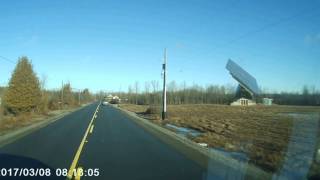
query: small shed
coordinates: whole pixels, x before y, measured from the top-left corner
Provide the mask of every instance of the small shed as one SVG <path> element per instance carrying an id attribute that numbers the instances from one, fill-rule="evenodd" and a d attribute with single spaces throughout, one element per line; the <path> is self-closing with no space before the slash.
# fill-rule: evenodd
<path id="1" fill-rule="evenodd" d="M 256 102 L 252 100 L 245 98 L 241 98 L 231 103 L 231 106 L 251 106 L 256 105 Z"/>
<path id="2" fill-rule="evenodd" d="M 272 105 L 273 99 L 269 98 L 263 98 L 263 104 L 267 106 L 271 106 Z"/>

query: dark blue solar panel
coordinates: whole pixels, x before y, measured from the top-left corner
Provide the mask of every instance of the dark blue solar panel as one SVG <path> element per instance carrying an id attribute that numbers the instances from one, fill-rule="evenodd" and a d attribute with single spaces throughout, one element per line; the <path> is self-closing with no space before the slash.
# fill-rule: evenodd
<path id="1" fill-rule="evenodd" d="M 242 86 L 253 94 L 259 94 L 259 90 L 258 85 L 256 79 L 243 69 L 233 61 L 232 60 L 228 60 L 228 62 L 226 66 L 226 69 L 229 70 L 229 71 L 233 78 L 237 80 L 241 86 Z"/>

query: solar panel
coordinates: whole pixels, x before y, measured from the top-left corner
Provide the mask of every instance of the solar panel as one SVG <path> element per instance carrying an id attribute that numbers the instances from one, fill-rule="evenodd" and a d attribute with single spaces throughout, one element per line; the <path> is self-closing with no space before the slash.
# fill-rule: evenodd
<path id="1" fill-rule="evenodd" d="M 243 69 L 237 64 L 233 61 L 229 59 L 227 63 L 226 68 L 230 73 L 234 79 L 238 81 L 240 85 L 252 94 L 256 95 L 259 94 L 259 90 L 257 82 L 255 78 Z"/>

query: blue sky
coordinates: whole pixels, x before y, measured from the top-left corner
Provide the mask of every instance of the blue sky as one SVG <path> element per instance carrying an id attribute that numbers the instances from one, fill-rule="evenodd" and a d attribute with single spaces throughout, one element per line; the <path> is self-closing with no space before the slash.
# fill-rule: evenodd
<path id="1" fill-rule="evenodd" d="M 60 87 L 62 81 L 70 81 L 75 88 L 83 88 L 88 87 L 93 90 L 127 90 L 128 85 L 139 81 L 142 89 L 145 81 L 157 80 L 161 82 L 161 66 L 164 48 L 168 48 L 168 81 L 174 80 L 178 83 L 186 82 L 191 85 L 195 83 L 202 85 L 215 84 L 223 85 L 236 83 L 230 76 L 225 68 L 226 61 L 230 58 L 239 64 L 257 78 L 259 84 L 263 89 L 281 91 L 300 91 L 303 85 L 314 86 L 320 90 L 320 0 L 299 1 L 293 0 L 280 0 L 260 1 L 246 0 L 242 1 L 230 0 L 218 1 L 210 0 L 206 1 L 196 0 L 177 1 L 173 0 L 117 1 L 84 1 L 79 0 L 75 1 L 15 1 L 2 1 L 0 7 L 0 55 L 16 61 L 23 54 L 30 58 L 39 77 L 47 76 L 47 88 L 51 89 Z M 15 65 L 0 59 L 0 85 L 4 85 L 8 82 Z"/>

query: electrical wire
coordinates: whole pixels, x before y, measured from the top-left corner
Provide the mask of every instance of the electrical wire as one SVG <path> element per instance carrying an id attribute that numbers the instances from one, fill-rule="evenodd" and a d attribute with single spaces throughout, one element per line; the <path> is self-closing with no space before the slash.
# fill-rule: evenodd
<path id="1" fill-rule="evenodd" d="M 264 31 L 268 29 L 272 28 L 281 24 L 292 20 L 299 17 L 304 14 L 311 12 L 316 12 L 318 11 L 314 11 L 319 9 L 319 7 L 313 7 L 315 8 L 308 9 L 301 11 L 298 12 L 292 15 L 278 20 L 270 23 L 266 24 L 263 26 L 254 30 L 246 32 L 241 35 L 222 44 L 222 46 L 226 46 L 232 44 L 249 36 L 251 37 L 254 34 L 256 34 Z M 217 49 L 221 49 L 221 45 L 220 47 Z"/>
<path id="2" fill-rule="evenodd" d="M 10 59 L 3 56 L 0 56 L 0 60 L 5 60 L 3 61 L 9 62 L 13 64 L 16 64 L 16 62 Z"/>

